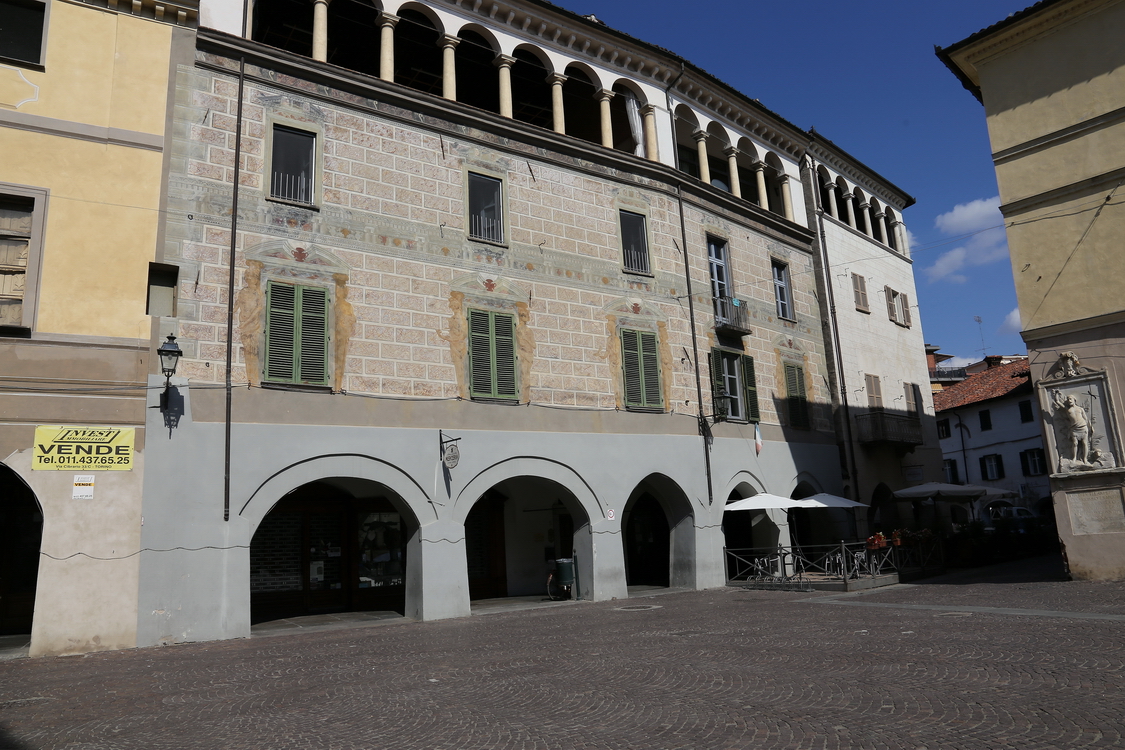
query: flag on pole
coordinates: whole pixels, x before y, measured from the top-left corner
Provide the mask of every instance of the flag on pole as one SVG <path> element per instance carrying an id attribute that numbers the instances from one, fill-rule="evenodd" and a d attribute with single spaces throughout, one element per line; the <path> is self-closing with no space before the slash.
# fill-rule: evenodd
<path id="1" fill-rule="evenodd" d="M 755 422 L 755 447 L 756 455 L 760 455 L 763 447 L 763 443 L 759 425 Z"/>

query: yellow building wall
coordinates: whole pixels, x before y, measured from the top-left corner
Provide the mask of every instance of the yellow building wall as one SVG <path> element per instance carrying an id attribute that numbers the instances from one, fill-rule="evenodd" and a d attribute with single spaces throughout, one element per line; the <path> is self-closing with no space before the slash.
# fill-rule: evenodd
<path id="1" fill-rule="evenodd" d="M 163 156 L 162 152 L 12 128 L 0 128 L 0 181 L 51 190 L 43 241 L 36 332 L 147 339 L 151 320 L 145 313 L 148 262 L 155 259 Z M 95 126 L 162 136 L 165 127 L 172 26 L 86 6 L 55 2 L 51 9 L 44 71 L 22 70 L 23 78 L 38 87 L 37 100 L 20 105 L 17 112 L 64 121 L 50 126 L 62 129 Z"/>

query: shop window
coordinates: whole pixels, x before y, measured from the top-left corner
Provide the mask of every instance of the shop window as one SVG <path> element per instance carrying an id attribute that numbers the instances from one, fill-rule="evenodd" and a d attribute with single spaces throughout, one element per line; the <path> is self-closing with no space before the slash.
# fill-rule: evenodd
<path id="1" fill-rule="evenodd" d="M 619 210 L 624 266 L 625 270 L 641 273 L 650 273 L 649 256 L 647 242 L 646 219 L 643 215 L 627 211 Z"/>
<path id="2" fill-rule="evenodd" d="M 498 243 L 504 243 L 503 188 L 502 181 L 498 179 L 469 172 L 468 179 L 469 201 L 469 238 Z"/>
<path id="3" fill-rule="evenodd" d="M 472 398 L 518 400 L 515 322 L 514 315 L 499 312 L 471 309 L 469 313 L 470 337 L 470 390 Z"/>
<path id="4" fill-rule="evenodd" d="M 267 288 L 266 348 L 264 380 L 276 383 L 323 386 L 328 384 L 328 313 L 329 293 L 327 289 L 270 282 Z"/>
<path id="5" fill-rule="evenodd" d="M 760 422 L 760 415 L 753 357 L 721 349 L 713 349 L 710 355 L 710 365 L 714 410 L 717 416 L 721 416 L 731 421 L 750 422 Z M 728 396 L 724 403 L 723 399 L 717 398 L 724 395 Z"/>
<path id="6" fill-rule="evenodd" d="M 315 164 L 316 134 L 275 124 L 273 132 L 270 191 L 271 198 L 305 204 L 313 204 L 315 174 L 314 170 Z"/>
<path id="7" fill-rule="evenodd" d="M 620 333 L 622 345 L 625 394 L 625 403 L 627 408 L 633 410 L 663 410 L 663 405 L 657 335 L 652 332 L 622 329 Z"/>

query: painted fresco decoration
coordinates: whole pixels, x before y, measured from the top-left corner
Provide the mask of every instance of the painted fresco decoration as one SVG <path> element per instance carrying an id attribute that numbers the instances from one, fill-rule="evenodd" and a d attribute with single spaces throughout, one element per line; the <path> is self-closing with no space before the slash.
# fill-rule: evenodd
<path id="1" fill-rule="evenodd" d="M 1074 352 L 1062 352 L 1052 372 L 1038 383 L 1043 414 L 1051 428 L 1047 433 L 1053 454 L 1057 473 L 1068 474 L 1117 468 L 1120 442 L 1115 422 L 1105 370 L 1095 370 L 1082 366 Z"/>

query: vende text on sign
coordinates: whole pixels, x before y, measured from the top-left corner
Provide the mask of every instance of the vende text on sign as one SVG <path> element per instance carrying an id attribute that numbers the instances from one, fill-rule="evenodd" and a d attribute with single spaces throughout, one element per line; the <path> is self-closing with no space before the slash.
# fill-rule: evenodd
<path id="1" fill-rule="evenodd" d="M 132 471 L 135 433 L 135 428 L 70 426 L 37 426 L 35 434 L 32 469 L 37 470 L 67 470 L 82 469 L 100 471 Z"/>

